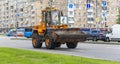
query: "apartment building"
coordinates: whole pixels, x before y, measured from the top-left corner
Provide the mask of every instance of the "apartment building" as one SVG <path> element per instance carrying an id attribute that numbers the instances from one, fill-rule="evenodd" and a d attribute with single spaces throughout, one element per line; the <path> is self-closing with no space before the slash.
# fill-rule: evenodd
<path id="1" fill-rule="evenodd" d="M 1 29 L 7 29 L 7 28 L 10 28 L 15 26 L 15 19 L 17 19 L 15 18 L 15 13 L 16 13 L 16 7 L 15 7 L 16 1 L 14 0 L 13 3 L 12 0 L 8 1 L 7 0 L 2 0 L 0 1 L 0 27 Z M 11 4 L 9 4 L 10 2 Z M 11 2 L 12 2 L 12 3 Z"/>
<path id="2" fill-rule="evenodd" d="M 87 28 L 91 28 L 89 27 L 94 28 L 103 28 L 109 26 L 109 27 L 115 24 L 116 24 L 117 21 L 118 9 L 120 6 L 119 7 L 120 0 L 113 0 L 115 1 L 109 0 L 74 0 L 74 7 L 75 5 L 74 12 L 74 22 L 75 20 L 74 26 L 78 27 Z M 63 8 L 66 6 L 64 5 L 68 5 L 69 2 L 63 1 L 65 2 L 62 1 L 61 3 L 59 2 L 61 5 L 59 6 L 58 4 L 57 7 L 62 9 Z M 64 11 L 65 12 L 69 12 L 64 10 L 69 10 L 67 8 L 67 7 L 64 9 L 63 9 Z M 66 1 L 71 1 L 72 0 L 68 0 Z M 60 0 L 56 0 L 54 1 L 58 1 Z M 64 3 L 66 2 L 66 4 Z M 62 3 L 64 4 L 61 4 Z M 61 6 L 62 5 L 64 6 Z"/>
<path id="3" fill-rule="evenodd" d="M 120 6 L 120 5 L 118 5 L 118 1 L 120 2 L 120 0 L 115 0 L 114 1 L 110 0 L 105 0 L 108 1 L 108 7 L 107 5 L 108 9 L 107 15 L 108 13 L 107 18 L 107 25 L 110 26 L 111 26 L 117 22 L 118 9 L 119 7 L 118 6 Z"/>
<path id="4" fill-rule="evenodd" d="M 68 16 L 68 11 L 69 13 L 68 6 L 68 5 L 70 1 L 74 2 L 74 15 L 73 19 L 74 23 L 72 25 L 75 27 L 88 28 L 92 27 L 90 28 L 102 28 L 108 26 L 113 26 L 111 25 L 116 24 L 118 12 L 118 8 L 120 7 L 119 4 L 120 6 L 120 0 L 113 0 L 115 1 L 111 0 L 53 0 L 53 6 L 58 8 L 59 9 L 63 11 L 64 15 L 64 16 Z M 41 19 L 41 10 L 42 10 L 50 5 L 50 0 L 2 0 L 4 1 L 0 1 L 0 28 L 15 28 L 18 22 L 18 26 L 21 27 L 29 27 L 39 23 Z M 69 17 L 68 20 L 69 22 Z"/>
<path id="5" fill-rule="evenodd" d="M 18 21 L 19 27 L 28 27 L 32 26 L 36 24 L 39 24 L 37 23 L 41 20 L 40 16 L 41 18 L 41 11 L 44 7 L 45 9 L 45 7 L 47 4 L 48 3 L 37 1 L 33 2 L 25 2 L 20 5 L 19 8 L 18 14 L 20 14 L 19 18 L 18 16 Z"/>
<path id="6" fill-rule="evenodd" d="M 100 4 L 101 2 L 97 0 L 97 3 L 96 0 L 74 0 L 74 22 L 73 26 L 76 27 L 86 28 L 89 27 L 96 27 L 97 25 L 95 24 L 99 23 L 95 21 L 97 20 L 95 20 L 97 17 L 101 19 L 100 15 L 101 15 L 102 10 L 100 9 L 101 5 Z M 70 1 L 73 1 L 71 0 L 67 0 L 63 1 L 59 0 L 54 0 L 54 6 L 62 10 L 64 10 L 62 11 L 66 14 L 64 15 L 68 15 L 69 10 L 68 9 L 68 5 Z M 90 5 L 89 9 L 88 6 L 88 5 Z M 69 19 L 68 20 L 69 22 Z"/>

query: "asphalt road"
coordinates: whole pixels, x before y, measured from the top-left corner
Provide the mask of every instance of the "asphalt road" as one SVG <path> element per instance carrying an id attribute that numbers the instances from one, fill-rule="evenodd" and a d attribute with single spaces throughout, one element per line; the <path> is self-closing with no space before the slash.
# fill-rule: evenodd
<path id="1" fill-rule="evenodd" d="M 109 44 L 111 45 L 107 44 L 93 44 L 83 43 L 79 43 L 78 47 L 75 49 L 69 49 L 65 46 L 67 45 L 62 45 L 61 48 L 57 48 L 53 50 L 46 49 L 44 43 L 43 46 L 41 49 L 35 49 L 32 47 L 31 40 L 12 40 L 8 37 L 0 37 L 0 46 L 5 47 L 17 48 L 30 50 L 39 51 L 53 53 L 69 55 L 79 56 L 91 58 L 101 59 L 108 60 L 119 61 L 120 63 L 120 45 L 113 45 Z"/>

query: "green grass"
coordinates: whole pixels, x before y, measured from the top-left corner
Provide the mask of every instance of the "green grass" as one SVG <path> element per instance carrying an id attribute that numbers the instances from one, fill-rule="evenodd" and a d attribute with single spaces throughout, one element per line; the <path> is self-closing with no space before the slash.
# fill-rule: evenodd
<path id="1" fill-rule="evenodd" d="M 69 56 L 58 54 L 53 54 L 41 52 L 30 51 L 17 49 L 8 48 L 0 47 L 0 64 L 120 64 L 120 62 L 107 61 L 103 60 L 92 59 L 80 57 L 73 56 Z"/>

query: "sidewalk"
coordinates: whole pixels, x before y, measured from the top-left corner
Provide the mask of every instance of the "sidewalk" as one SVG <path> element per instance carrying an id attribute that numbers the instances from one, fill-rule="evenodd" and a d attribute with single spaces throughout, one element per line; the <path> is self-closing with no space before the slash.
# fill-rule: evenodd
<path id="1" fill-rule="evenodd" d="M 113 41 L 109 42 L 99 41 L 85 41 L 85 43 L 98 44 L 113 44 L 120 45 L 120 42 L 111 42 Z"/>
<path id="2" fill-rule="evenodd" d="M 10 37 L 11 40 L 31 40 L 31 38 L 21 37 Z"/>

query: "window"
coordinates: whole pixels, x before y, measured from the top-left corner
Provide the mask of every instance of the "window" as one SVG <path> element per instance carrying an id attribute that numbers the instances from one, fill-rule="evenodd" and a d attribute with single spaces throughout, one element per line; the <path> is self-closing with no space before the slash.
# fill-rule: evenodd
<path id="1" fill-rule="evenodd" d="M 92 0 L 87 0 L 87 3 L 92 3 Z"/>
<path id="2" fill-rule="evenodd" d="M 31 33 L 32 29 L 33 28 L 25 28 L 25 31 L 28 32 L 30 31 Z"/>
<path id="3" fill-rule="evenodd" d="M 8 15 L 7 18 L 9 18 Z"/>
<path id="4" fill-rule="evenodd" d="M 102 10 L 107 10 L 107 7 L 102 7 Z"/>
<path id="5" fill-rule="evenodd" d="M 41 5 L 40 9 L 44 8 L 42 7 Z"/>
<path id="6" fill-rule="evenodd" d="M 23 21 L 23 18 L 21 18 L 21 21 Z"/>
<path id="7" fill-rule="evenodd" d="M 45 19 L 46 23 L 48 23 L 49 26 L 51 23 L 50 18 L 50 14 L 52 13 L 49 12 L 47 13 L 45 13 Z"/>
<path id="8" fill-rule="evenodd" d="M 33 21 L 35 17 L 32 17 Z"/>
<path id="9" fill-rule="evenodd" d="M 79 4 L 74 5 L 77 7 L 75 8 L 79 8 Z"/>
<path id="10" fill-rule="evenodd" d="M 8 3 L 5 4 L 8 5 Z"/>
<path id="11" fill-rule="evenodd" d="M 81 13 L 78 14 L 81 15 Z"/>
<path id="12" fill-rule="evenodd" d="M 94 19 L 92 18 L 88 18 L 88 21 L 94 21 Z"/>
<path id="13" fill-rule="evenodd" d="M 10 9 L 8 8 L 7 6 L 6 10 Z"/>
<path id="14" fill-rule="evenodd" d="M 32 14 L 35 14 L 35 11 L 32 11 Z"/>
<path id="15" fill-rule="evenodd" d="M 92 12 L 88 12 L 88 15 L 92 15 Z"/>
<path id="16" fill-rule="evenodd" d="M 41 5 L 43 2 L 43 0 L 40 0 Z"/>
<path id="17" fill-rule="evenodd" d="M 81 18 L 79 18 L 79 21 L 81 21 Z"/>
<path id="18" fill-rule="evenodd" d="M 12 9 L 13 9 L 13 6 L 9 7 Z"/>
<path id="19" fill-rule="evenodd" d="M 23 12 L 23 8 L 22 8 L 19 10 Z"/>
<path id="20" fill-rule="evenodd" d="M 31 6 L 31 10 L 33 10 L 33 6 Z"/>
<path id="21" fill-rule="evenodd" d="M 14 12 L 16 13 L 18 11 L 15 10 Z"/>
<path id="22" fill-rule="evenodd" d="M 69 0 L 69 2 L 74 2 L 74 0 Z"/>

